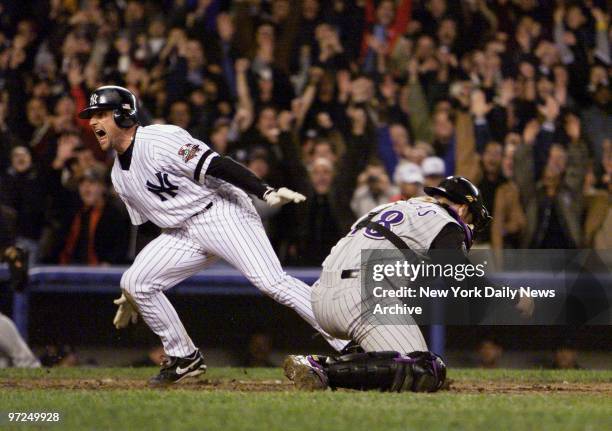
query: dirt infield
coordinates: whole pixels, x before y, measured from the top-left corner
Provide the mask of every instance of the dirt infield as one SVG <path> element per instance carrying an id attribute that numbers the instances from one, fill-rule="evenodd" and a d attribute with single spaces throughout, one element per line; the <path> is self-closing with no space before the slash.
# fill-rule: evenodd
<path id="1" fill-rule="evenodd" d="M 516 383 L 505 381 L 464 381 L 460 382 L 451 382 L 448 391 L 462 393 L 497 393 L 501 394 L 538 393 L 578 393 L 601 394 L 612 395 L 612 383 L 578 383 L 574 382 L 548 383 Z"/>
<path id="2" fill-rule="evenodd" d="M 451 381 L 447 390 L 451 393 L 475 393 L 508 394 L 533 393 L 568 393 L 603 394 L 612 396 L 612 382 L 590 383 L 562 382 L 550 383 L 518 383 L 507 381 L 484 381 Z M 114 390 L 149 389 L 146 380 L 124 379 L 0 379 L 0 389 L 61 389 L 84 390 Z M 291 391 L 296 390 L 291 382 L 280 380 L 228 380 L 203 378 L 174 385 L 163 390 L 237 391 L 246 392 L 268 392 Z"/>

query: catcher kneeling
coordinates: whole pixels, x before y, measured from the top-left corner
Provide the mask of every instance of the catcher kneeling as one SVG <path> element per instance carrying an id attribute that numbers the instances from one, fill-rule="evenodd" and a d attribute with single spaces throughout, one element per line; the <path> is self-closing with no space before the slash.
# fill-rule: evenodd
<path id="1" fill-rule="evenodd" d="M 467 252 L 471 246 L 474 232 L 482 229 L 489 223 L 490 217 L 479 191 L 470 181 L 462 177 L 447 177 L 438 187 L 425 187 L 426 196 L 379 206 L 356 222 L 349 233 L 336 244 L 324 262 L 321 277 L 313 286 L 311 299 L 315 317 L 322 328 L 335 337 L 351 340 L 359 351 L 335 357 L 314 355 L 302 356 L 293 355 L 286 358 L 284 365 L 285 375 L 299 387 L 305 389 L 344 388 L 366 390 L 433 392 L 443 387 L 446 375 L 446 366 L 439 356 L 429 351 L 419 328 L 409 314 L 403 321 L 395 320 L 393 324 L 381 324 L 363 313 L 360 275 L 361 251 L 369 249 L 432 250 L 458 250 L 467 263 Z M 397 298 L 388 298 L 386 305 L 401 303 Z"/>

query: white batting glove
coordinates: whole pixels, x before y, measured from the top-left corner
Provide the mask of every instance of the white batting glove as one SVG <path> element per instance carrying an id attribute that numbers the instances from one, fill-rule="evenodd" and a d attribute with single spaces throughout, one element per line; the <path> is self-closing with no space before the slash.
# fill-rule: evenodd
<path id="1" fill-rule="evenodd" d="M 118 309 L 113 320 L 113 323 L 116 329 L 121 329 L 127 327 L 129 323 L 136 323 L 138 318 L 138 312 L 136 308 L 130 301 L 125 294 L 122 294 L 121 297 L 113 301 L 118 307 Z"/>
<path id="2" fill-rule="evenodd" d="M 305 201 L 306 197 L 300 193 L 296 192 L 284 187 L 277 190 L 271 189 L 265 193 L 264 198 L 266 202 L 270 207 L 274 207 L 281 206 L 290 202 L 299 203 Z"/>

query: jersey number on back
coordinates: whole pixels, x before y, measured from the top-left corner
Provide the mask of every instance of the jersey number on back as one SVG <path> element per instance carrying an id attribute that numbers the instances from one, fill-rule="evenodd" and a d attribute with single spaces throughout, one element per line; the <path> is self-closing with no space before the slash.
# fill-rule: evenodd
<path id="1" fill-rule="evenodd" d="M 401 211 L 393 210 L 389 210 L 391 211 L 386 211 L 381 214 L 378 220 L 373 221 L 389 229 L 393 226 L 402 223 L 404 220 L 404 215 Z M 366 228 L 363 233 L 367 237 L 373 239 L 384 239 L 384 236 L 376 231 L 370 228 Z M 355 234 L 357 230 L 353 230 L 349 235 L 351 236 Z"/>
<path id="2" fill-rule="evenodd" d="M 174 198 L 177 194 L 178 186 L 173 185 L 168 178 L 168 174 L 166 173 L 157 172 L 156 175 L 159 185 L 147 181 L 146 185 L 148 190 L 153 193 L 157 195 L 161 200 L 161 201 L 165 201 L 169 198 Z M 168 195 L 168 197 L 165 196 Z"/>

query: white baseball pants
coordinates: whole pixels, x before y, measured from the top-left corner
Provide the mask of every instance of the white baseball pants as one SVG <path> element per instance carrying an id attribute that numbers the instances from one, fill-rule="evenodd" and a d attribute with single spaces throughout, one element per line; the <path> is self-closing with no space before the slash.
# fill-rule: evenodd
<path id="1" fill-rule="evenodd" d="M 312 305 L 314 314 L 322 329 L 335 337 L 352 340 L 360 345 L 366 351 L 395 351 L 405 354 L 415 351 L 428 351 L 427 346 L 423 336 L 418 326 L 411 316 L 393 316 L 389 324 L 380 324 L 385 320 L 379 318 L 373 319 L 371 314 L 372 310 L 362 305 L 361 278 L 340 279 L 341 271 L 323 271 L 321 278 L 312 286 Z M 389 298 L 384 305 L 393 305 L 400 301 Z"/>
<path id="2" fill-rule="evenodd" d="M 247 195 L 233 193 L 217 198 L 210 209 L 193 216 L 180 228 L 164 229 L 161 235 L 146 246 L 138 255 L 133 264 L 122 276 L 121 288 L 131 295 L 147 325 L 160 337 L 167 355 L 184 357 L 192 353 L 196 348 L 164 291 L 200 271 L 219 257 L 225 260 L 241 272 L 253 285 L 276 301 L 293 309 L 305 320 L 322 334 L 336 350 L 342 349 L 347 342 L 335 339 L 321 330 L 314 317 L 311 306 L 311 287 L 284 272 L 263 228 L 261 221 Z"/>

